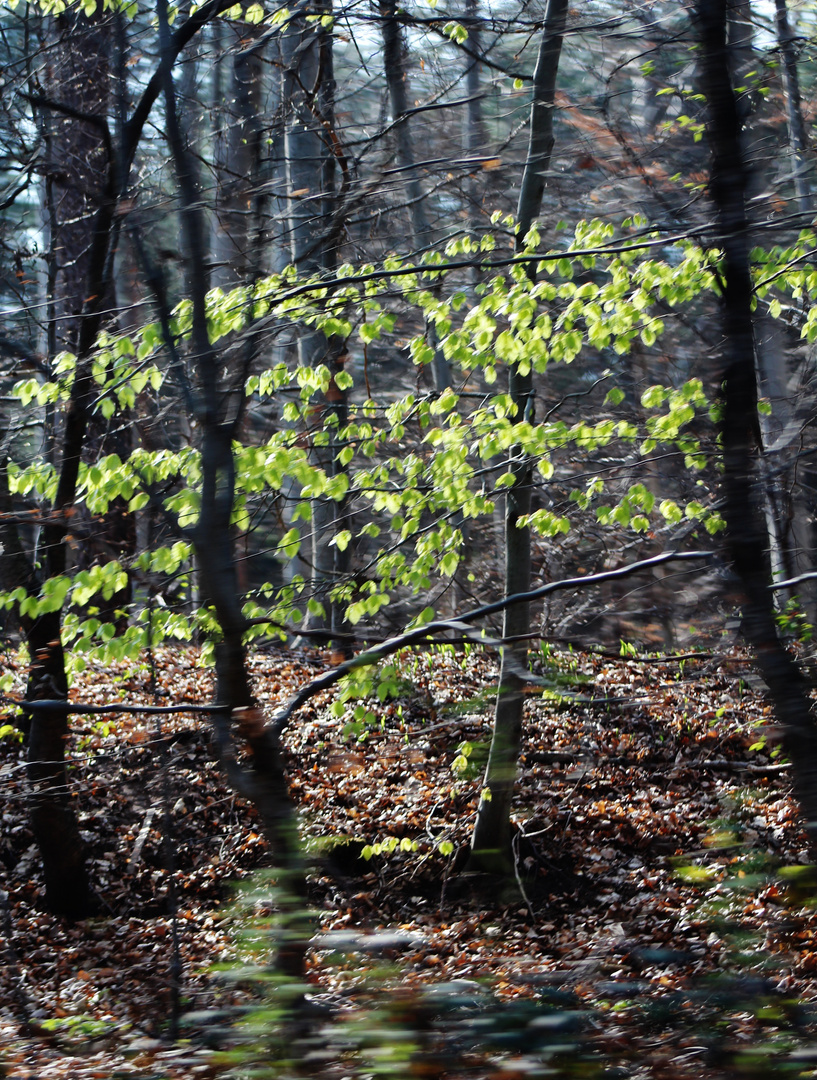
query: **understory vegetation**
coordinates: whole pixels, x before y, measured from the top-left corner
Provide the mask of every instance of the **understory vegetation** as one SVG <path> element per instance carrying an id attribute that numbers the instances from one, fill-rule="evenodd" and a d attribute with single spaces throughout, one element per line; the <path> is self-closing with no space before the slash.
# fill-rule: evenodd
<path id="1" fill-rule="evenodd" d="M 817 1033 L 811 983 L 816 957 L 807 843 L 789 794 L 789 769 L 774 750 L 774 724 L 745 653 L 717 643 L 665 659 L 632 647 L 592 652 L 546 651 L 532 665 L 556 687 L 528 698 L 522 761 L 512 821 L 517 891 L 504 899 L 461 872 L 483 772 L 468 766 L 490 737 L 489 695 L 498 674 L 489 653 L 445 647 L 397 657 L 392 697 L 366 700 L 367 720 L 356 720 L 354 701 L 338 716 L 331 693 L 314 699 L 286 738 L 289 785 L 303 811 L 312 934 L 303 983 L 284 978 L 269 967 L 281 932 L 274 872 L 252 808 L 234 797 L 221 779 L 208 727 L 193 716 L 85 718 L 72 731 L 72 782 L 103 906 L 95 918 L 73 926 L 37 909 L 41 880 L 25 808 L 19 743 L 3 738 L 5 907 L 2 1064 L 8 1076 L 132 1076 L 313 1075 L 634 1076 L 809 1075 Z M 212 677 L 195 650 L 162 649 L 140 663 L 84 672 L 75 697 L 91 706 L 124 695 L 133 703 L 207 701 Z M 269 650 L 252 655 L 254 694 L 271 710 L 323 665 L 324 657 Z M 5 661 L 20 687 L 26 666 L 7 652 Z"/>

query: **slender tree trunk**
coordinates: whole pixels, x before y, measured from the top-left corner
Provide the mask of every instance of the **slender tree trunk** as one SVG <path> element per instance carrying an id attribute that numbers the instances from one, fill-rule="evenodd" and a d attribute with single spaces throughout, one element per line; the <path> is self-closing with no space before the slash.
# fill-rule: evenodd
<path id="1" fill-rule="evenodd" d="M 415 245 L 419 251 L 429 248 L 434 241 L 426 210 L 425 196 L 418 174 L 409 120 L 408 89 L 408 77 L 405 48 L 397 13 L 397 0 L 381 0 L 380 7 L 384 48 L 383 59 L 392 117 L 397 166 L 406 174 L 405 186 Z M 433 349 L 432 372 L 435 389 L 440 392 L 451 385 L 451 375 L 448 363 L 439 345 L 435 326 L 427 321 L 426 334 L 429 345 Z"/>
<path id="2" fill-rule="evenodd" d="M 226 288 L 247 283 L 257 273 L 258 255 L 254 248 L 258 230 L 255 211 L 261 174 L 263 132 L 261 114 L 264 91 L 264 28 L 257 24 L 235 23 L 219 23 L 219 47 L 222 52 L 227 48 L 224 38 L 228 36 L 234 51 L 228 76 L 223 73 L 230 52 L 215 58 L 218 88 L 216 145 L 217 165 L 217 187 L 215 200 L 214 263 L 213 284 Z"/>
<path id="3" fill-rule="evenodd" d="M 201 438 L 201 508 L 193 537 L 203 590 L 214 607 L 222 634 L 216 650 L 217 704 L 228 707 L 230 719 L 214 709 L 213 719 L 227 775 L 240 792 L 253 801 L 280 872 L 278 904 L 289 925 L 279 945 L 277 965 L 284 974 L 302 978 L 308 938 L 305 922 L 305 875 L 294 808 L 288 793 L 279 744 L 267 730 L 253 700 L 247 672 L 243 634 L 248 626 L 241 610 L 230 522 L 235 496 L 235 466 L 233 443 L 241 412 L 228 419 L 223 411 L 234 396 L 221 383 L 219 358 L 209 339 L 206 310 L 207 276 L 206 223 L 196 181 L 193 158 L 185 146 L 179 123 L 172 67 L 168 62 L 163 69 L 163 89 L 168 141 L 179 190 L 188 290 L 192 303 L 191 345 L 198 376 L 198 392 L 194 401 Z M 252 769 L 237 765 L 232 747 L 230 717 L 239 720 L 239 731 L 252 752 Z M 157 2 L 163 57 L 170 52 L 170 32 L 166 0 Z"/>
<path id="4" fill-rule="evenodd" d="M 473 159 L 466 182 L 466 194 L 469 229 L 472 239 L 477 241 L 485 220 L 481 211 L 485 190 L 485 176 L 491 176 L 493 172 L 484 173 L 476 159 L 486 154 L 488 141 L 482 106 L 481 78 L 479 57 L 482 49 L 482 37 L 479 21 L 479 0 L 465 0 L 465 10 L 469 49 L 472 54 L 468 56 L 465 79 L 468 99 L 464 146 L 467 158 Z M 471 270 L 471 283 L 474 288 L 480 283 L 480 271 L 476 261 Z"/>
<path id="5" fill-rule="evenodd" d="M 782 74 L 786 105 L 788 135 L 792 161 L 792 173 L 799 212 L 809 217 L 812 213 L 812 197 L 808 174 L 808 164 L 806 156 L 808 141 L 802 110 L 797 63 L 796 40 L 788 19 L 786 0 L 775 0 L 777 36 L 783 62 Z"/>
<path id="6" fill-rule="evenodd" d="M 770 588 L 769 542 L 757 479 L 756 459 L 760 438 L 757 409 L 757 388 L 754 357 L 749 231 L 746 201 L 748 178 L 741 142 L 741 124 L 731 79 L 727 38 L 727 0 L 700 0 L 696 7 L 706 96 L 708 103 L 712 164 L 710 188 L 715 208 L 719 243 L 724 253 L 723 273 L 724 285 L 723 305 L 724 347 L 722 442 L 723 446 L 725 510 L 729 553 L 744 593 L 742 631 L 755 653 L 763 677 L 768 686 L 784 736 L 784 746 L 793 763 L 795 790 L 812 842 L 817 835 L 817 729 L 813 723 L 807 688 L 798 668 L 779 640 Z"/>
<path id="7" fill-rule="evenodd" d="M 796 39 L 789 22 L 786 0 L 775 0 L 777 37 L 782 59 L 782 79 L 785 98 L 788 137 L 792 166 L 792 175 L 798 211 L 804 216 L 804 224 L 809 224 L 813 215 L 813 199 L 809 177 L 808 140 L 802 109 L 797 61 Z M 796 467 L 787 492 L 789 505 L 787 533 L 792 554 L 794 575 L 802 574 L 813 567 L 815 552 L 815 537 L 812 472 L 804 461 Z M 811 622 L 817 621 L 817 587 L 813 581 L 804 581 L 797 593 Z"/>
<path id="8" fill-rule="evenodd" d="M 284 73 L 283 104 L 287 114 L 285 133 L 286 176 L 292 262 L 304 277 L 334 270 L 338 262 L 334 228 L 336 175 L 333 50 L 332 34 L 318 22 L 307 20 L 305 13 L 293 17 L 282 38 Z M 305 366 L 327 365 L 333 377 L 327 396 L 312 407 L 310 427 L 310 449 L 312 461 L 330 477 L 338 473 L 338 433 L 345 424 L 346 394 L 333 380 L 342 369 L 345 358 L 342 342 L 308 327 L 300 327 L 298 343 L 299 363 Z M 310 629 L 338 627 L 340 619 L 330 598 L 331 589 L 347 559 L 331 542 L 338 530 L 343 510 L 333 498 L 320 495 L 312 500 L 311 575 L 313 584 L 312 597 L 320 606 L 307 619 Z M 321 8 L 330 15 L 330 3 Z"/>
<path id="9" fill-rule="evenodd" d="M 503 650 L 491 747 L 472 842 L 471 868 L 507 876 L 513 871 L 510 824 L 511 805 L 521 745 L 527 647 L 525 640 L 505 645 Z M 518 206 L 517 251 L 524 250 L 524 240 L 541 206 L 554 141 L 553 114 L 557 74 L 568 7 L 567 0 L 549 0 L 534 77 L 528 152 Z M 510 467 L 515 483 L 508 489 L 505 516 L 505 596 L 531 591 L 531 548 L 529 527 L 519 527 L 519 520 L 531 512 L 532 463 L 518 447 L 511 455 Z M 516 412 L 516 422 L 534 422 L 533 371 L 522 372 L 516 365 L 509 372 L 509 390 Z M 530 632 L 530 605 L 527 601 L 505 609 L 503 638 L 522 637 Z"/>
<path id="10" fill-rule="evenodd" d="M 468 33 L 468 44 L 470 54 L 467 59 L 465 78 L 468 99 L 465 138 L 465 149 L 469 158 L 475 158 L 485 155 L 489 143 L 483 114 L 480 60 L 482 49 L 482 32 L 480 26 L 479 0 L 465 0 L 465 20 Z M 478 198 L 472 201 L 471 219 L 474 223 L 474 212 Z M 481 170 L 475 166 L 473 174 L 475 178 L 479 176 Z M 475 185 L 472 190 L 476 195 L 480 185 Z"/>

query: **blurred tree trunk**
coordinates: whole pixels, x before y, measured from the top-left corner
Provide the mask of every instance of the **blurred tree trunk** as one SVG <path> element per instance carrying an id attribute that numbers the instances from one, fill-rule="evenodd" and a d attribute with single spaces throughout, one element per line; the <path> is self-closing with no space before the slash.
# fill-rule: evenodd
<path id="1" fill-rule="evenodd" d="M 701 48 L 701 60 L 709 114 L 708 128 L 712 162 L 710 188 L 715 208 L 718 244 L 723 249 L 723 316 L 724 344 L 722 438 L 728 551 L 744 593 L 742 632 L 755 653 L 762 676 L 767 683 L 784 736 L 784 746 L 793 764 L 795 792 L 813 845 L 817 833 L 817 729 L 814 724 L 806 685 L 798 667 L 778 638 L 770 585 L 769 539 L 757 479 L 757 457 L 760 445 L 754 353 L 749 231 L 746 197 L 749 181 L 741 135 L 742 126 L 731 78 L 727 26 L 728 0 L 698 0 L 696 12 Z"/>

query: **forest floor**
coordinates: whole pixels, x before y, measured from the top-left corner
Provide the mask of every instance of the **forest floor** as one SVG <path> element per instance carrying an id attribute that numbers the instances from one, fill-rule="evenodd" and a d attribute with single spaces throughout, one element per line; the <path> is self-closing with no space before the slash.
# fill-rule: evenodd
<path id="1" fill-rule="evenodd" d="M 543 651 L 533 668 L 561 692 L 536 690 L 526 706 L 525 748 L 514 806 L 518 891 L 509 902 L 493 901 L 462 870 L 481 787 L 480 757 L 489 734 L 496 669 L 487 653 L 432 648 L 401 657 L 391 700 L 365 704 L 377 717 L 374 726 L 330 712 L 331 696 L 317 697 L 296 715 L 286 736 L 289 778 L 313 864 L 309 888 L 318 931 L 308 957 L 310 999 L 322 1017 L 364 1017 L 379 1030 L 415 1024 L 402 1050 L 353 1051 L 348 1031 L 336 1049 L 294 1069 L 300 1076 L 482 1076 L 506 1080 L 539 1075 L 634 1077 L 817 1075 L 817 916 L 801 884 L 808 855 L 790 796 L 789 767 L 776 759 L 769 705 L 745 653 L 723 648 L 670 657 Z M 230 1007 L 265 1000 L 267 1033 L 276 1026 L 275 984 L 250 975 L 229 979 L 212 965 L 248 961 L 272 902 L 258 871 L 267 855 L 251 810 L 230 792 L 219 772 L 205 719 L 194 715 L 151 717 L 76 717 L 70 746 L 71 780 L 102 913 L 75 925 L 45 913 L 37 854 L 27 820 L 22 747 L 11 737 L 0 739 L 3 829 L 0 841 L 3 964 L 0 976 L 0 1075 L 18 1078 L 216 1077 L 252 1053 L 235 1045 L 227 1019 Z M 143 663 L 78 675 L 71 698 L 88 703 L 205 703 L 213 680 L 192 649 L 165 649 Z M 330 663 L 326 655 L 263 651 L 251 658 L 255 693 L 269 712 Z M 457 1056 L 421 1052 L 435 1021 L 431 986 L 471 1000 L 464 1012 L 472 1034 L 483 1028 L 479 1050 L 457 1034 Z M 174 998 L 174 939 L 181 963 L 177 992 L 182 1013 L 194 1015 L 175 1043 L 168 1038 Z M 7 652 L 2 661 L 23 687 L 23 665 Z M 361 848 L 386 844 L 367 860 Z M 485 995 L 507 1012 L 491 1014 Z"/>

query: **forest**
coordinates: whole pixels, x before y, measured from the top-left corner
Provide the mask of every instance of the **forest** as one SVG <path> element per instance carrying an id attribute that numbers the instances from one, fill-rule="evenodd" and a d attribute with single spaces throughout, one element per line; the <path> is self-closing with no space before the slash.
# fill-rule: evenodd
<path id="1" fill-rule="evenodd" d="M 817 274 L 814 220 L 817 12 L 809 0 L 594 0 L 572 7 L 564 0 L 295 0 L 291 7 L 223 0 L 4 0 L 0 6 L 0 938 L 0 1075 L 19 1078 L 568 1078 L 817 1076 L 817 724 L 817 556 Z"/>

